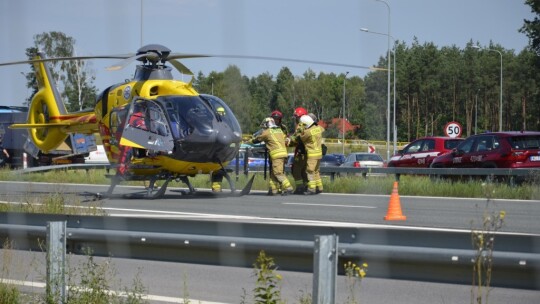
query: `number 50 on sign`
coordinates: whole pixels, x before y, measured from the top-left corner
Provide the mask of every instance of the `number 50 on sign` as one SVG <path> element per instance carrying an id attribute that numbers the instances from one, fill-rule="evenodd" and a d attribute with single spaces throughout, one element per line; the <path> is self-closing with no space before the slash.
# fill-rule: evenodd
<path id="1" fill-rule="evenodd" d="M 452 138 L 457 138 L 461 136 L 462 132 L 462 126 L 457 122 L 450 122 L 446 124 L 444 130 L 445 135 Z"/>

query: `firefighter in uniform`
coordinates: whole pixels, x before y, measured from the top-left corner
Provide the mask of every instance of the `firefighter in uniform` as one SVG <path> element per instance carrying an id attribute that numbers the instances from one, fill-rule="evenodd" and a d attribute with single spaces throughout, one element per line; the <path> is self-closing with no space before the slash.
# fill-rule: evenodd
<path id="1" fill-rule="evenodd" d="M 283 114 L 278 110 L 274 110 L 270 115 L 270 117 L 274 119 L 276 126 L 280 127 L 285 135 L 287 137 L 288 133 L 286 125 L 282 123 Z M 279 184 L 275 184 L 272 180 L 273 179 L 269 179 L 269 184 L 268 195 L 273 195 L 276 191 L 279 193 L 283 193 L 283 189 L 281 189 Z M 272 161 L 270 158 L 268 162 L 270 169 L 272 166 Z"/>
<path id="2" fill-rule="evenodd" d="M 308 180 L 307 178 L 306 171 L 307 157 L 305 148 L 304 144 L 300 138 L 300 134 L 302 129 L 299 123 L 300 117 L 308 114 L 307 110 L 303 107 L 299 107 L 294 110 L 293 117 L 295 118 L 296 128 L 294 133 L 288 138 L 288 146 L 295 146 L 293 162 L 291 170 L 296 188 L 294 192 L 296 194 L 303 194 L 306 189 Z"/>
<path id="3" fill-rule="evenodd" d="M 251 143 L 257 143 L 264 142 L 269 152 L 270 159 L 272 163 L 270 173 L 270 186 L 274 185 L 275 188 L 272 188 L 272 195 L 278 194 L 278 189 L 282 189 L 282 195 L 290 194 L 294 191 L 289 181 L 284 172 L 284 165 L 287 158 L 287 149 L 285 143 L 285 135 L 280 127 L 277 126 L 273 118 L 268 117 L 263 120 L 261 125 L 263 129 L 262 132 L 257 132 L 257 136 L 249 141 Z"/>
<path id="4" fill-rule="evenodd" d="M 299 135 L 306 148 L 307 154 L 307 162 L 306 171 L 308 179 L 307 190 L 304 194 L 317 194 L 323 192 L 323 187 L 322 180 L 320 176 L 320 161 L 322 157 L 322 135 L 324 131 L 324 128 L 316 124 L 313 119 L 309 115 L 305 115 L 300 118 L 300 124 L 303 129 Z"/>

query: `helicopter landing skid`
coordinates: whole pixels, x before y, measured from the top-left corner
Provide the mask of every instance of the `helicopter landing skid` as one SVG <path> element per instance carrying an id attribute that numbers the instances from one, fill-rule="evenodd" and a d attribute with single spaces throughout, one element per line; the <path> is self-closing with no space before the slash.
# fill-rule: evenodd
<path id="1" fill-rule="evenodd" d="M 250 192 L 254 181 L 255 175 L 253 175 L 246 185 L 239 194 L 238 196 L 241 196 L 249 194 Z"/>
<path id="2" fill-rule="evenodd" d="M 180 192 L 185 195 L 190 195 L 194 194 L 196 190 L 195 189 L 189 180 L 187 176 L 179 176 L 178 179 L 179 180 L 183 182 L 183 183 L 187 185 L 189 190 L 187 192 L 183 190 Z"/>
<path id="3" fill-rule="evenodd" d="M 231 193 L 234 194 L 236 191 L 235 184 L 232 180 L 230 176 L 226 170 L 221 170 L 225 173 L 223 173 L 224 176 L 228 182 L 230 186 Z"/>
<path id="4" fill-rule="evenodd" d="M 162 198 L 165 193 L 168 184 L 172 179 L 171 177 L 167 178 L 163 184 L 159 189 L 155 187 L 155 182 L 159 179 L 155 177 L 151 177 L 149 186 L 147 189 L 147 195 L 146 193 L 147 198 L 154 199 Z M 155 192 L 155 193 L 152 192 L 156 191 Z"/>
<path id="5" fill-rule="evenodd" d="M 156 187 L 156 181 L 163 179 L 162 176 L 157 175 L 150 178 L 149 186 L 146 189 L 146 194 L 142 196 L 149 199 L 157 199 L 163 197 L 167 188 L 168 184 L 172 179 L 172 177 L 168 177 L 164 179 L 164 183 L 160 187 Z M 111 184 L 106 194 L 99 194 L 95 195 L 96 199 L 106 198 L 111 196 L 116 186 L 122 182 L 128 180 L 132 180 L 128 178 L 120 176 L 112 175 L 113 176 L 108 176 L 111 180 Z M 139 179 L 132 179 L 137 180 Z"/>

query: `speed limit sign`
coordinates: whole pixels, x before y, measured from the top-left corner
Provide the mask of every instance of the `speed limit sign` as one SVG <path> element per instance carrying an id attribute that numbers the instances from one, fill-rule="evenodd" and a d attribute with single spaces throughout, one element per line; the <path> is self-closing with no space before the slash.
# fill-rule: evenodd
<path id="1" fill-rule="evenodd" d="M 447 123 L 444 129 L 444 132 L 446 136 L 453 138 L 458 138 L 461 136 L 462 132 L 462 126 L 457 122 L 450 122 L 448 123 Z"/>

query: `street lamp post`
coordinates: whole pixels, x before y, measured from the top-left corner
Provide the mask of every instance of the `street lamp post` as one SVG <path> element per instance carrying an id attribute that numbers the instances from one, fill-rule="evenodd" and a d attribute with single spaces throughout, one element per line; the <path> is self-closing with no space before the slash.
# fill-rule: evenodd
<path id="1" fill-rule="evenodd" d="M 392 37 L 393 42 L 394 40 L 393 48 L 394 52 L 393 63 L 393 155 L 396 154 L 397 150 L 397 136 L 396 115 L 396 72 L 397 68 L 396 63 L 397 52 L 396 47 L 396 40 Z"/>
<path id="2" fill-rule="evenodd" d="M 342 123 L 342 154 L 345 155 L 345 103 L 346 89 L 345 85 L 346 81 L 346 78 L 349 72 L 347 71 L 344 76 L 343 85 L 343 96 Z"/>
<path id="3" fill-rule="evenodd" d="M 477 132 L 477 120 L 478 104 L 478 93 L 476 94 L 475 105 L 475 124 L 474 133 L 476 136 Z"/>
<path id="4" fill-rule="evenodd" d="M 495 49 L 485 48 L 483 48 L 479 46 L 473 46 L 473 48 L 479 49 L 496 52 L 500 55 L 500 93 L 499 114 L 499 132 L 503 131 L 502 130 L 502 118 L 503 104 L 502 100 L 503 96 L 503 68 L 502 53 L 499 51 Z"/>
<path id="5" fill-rule="evenodd" d="M 397 150 L 397 137 L 396 114 L 396 54 L 396 41 L 393 36 L 386 34 L 378 32 L 371 31 L 366 28 L 359 29 L 364 32 L 380 35 L 387 36 L 393 41 L 393 51 L 394 55 L 393 62 L 393 119 L 393 154 L 395 154 Z M 390 136 L 389 132 L 390 128 L 390 90 L 388 89 L 388 96 L 387 117 L 387 149 L 389 149 L 388 144 L 390 140 Z M 388 76 L 388 88 L 390 87 L 390 75 L 391 71 L 390 66 L 390 57 L 388 57 L 388 70 L 387 68 Z M 387 155 L 389 160 L 389 150 Z"/>
<path id="6" fill-rule="evenodd" d="M 391 25 L 391 19 L 390 8 L 389 3 L 383 0 L 376 0 L 374 1 L 380 2 L 386 5 L 388 12 L 388 37 L 387 56 L 388 64 L 387 87 L 387 139 L 386 143 L 387 153 L 387 161 L 389 161 L 390 157 L 389 147 L 390 135 L 390 47 L 391 31 L 390 33 Z"/>

